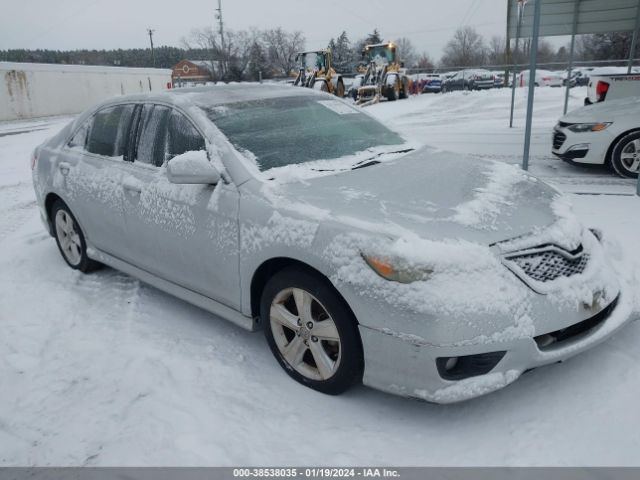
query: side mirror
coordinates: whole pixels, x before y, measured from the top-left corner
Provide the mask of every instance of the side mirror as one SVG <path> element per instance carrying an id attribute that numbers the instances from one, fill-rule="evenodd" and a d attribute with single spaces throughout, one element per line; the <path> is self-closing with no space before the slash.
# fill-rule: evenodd
<path id="1" fill-rule="evenodd" d="M 191 151 L 177 156 L 169 160 L 167 167 L 167 174 L 169 182 L 176 184 L 197 184 L 206 185 L 217 184 L 220 180 L 220 173 L 214 165 L 209 161 L 206 151 L 203 150 L 199 151 Z"/>

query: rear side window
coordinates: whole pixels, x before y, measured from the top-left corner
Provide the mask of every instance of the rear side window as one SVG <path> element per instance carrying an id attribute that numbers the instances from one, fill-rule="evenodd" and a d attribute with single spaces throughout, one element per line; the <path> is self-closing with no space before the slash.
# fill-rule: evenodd
<path id="1" fill-rule="evenodd" d="M 168 160 L 174 157 L 189 151 L 205 150 L 205 141 L 198 131 L 188 119 L 179 112 L 173 111 L 169 120 L 168 156 Z"/>
<path id="2" fill-rule="evenodd" d="M 87 143 L 87 152 L 109 157 L 119 157 L 124 156 L 131 127 L 131 120 L 135 105 L 120 105 L 103 109 L 94 115 Z"/>
<path id="3" fill-rule="evenodd" d="M 168 125 L 172 110 L 168 107 L 157 105 L 145 104 L 142 109 L 141 120 L 142 124 L 139 133 L 137 145 L 137 153 L 134 161 L 156 166 L 162 166 L 165 161 L 165 156 L 167 140 Z"/>

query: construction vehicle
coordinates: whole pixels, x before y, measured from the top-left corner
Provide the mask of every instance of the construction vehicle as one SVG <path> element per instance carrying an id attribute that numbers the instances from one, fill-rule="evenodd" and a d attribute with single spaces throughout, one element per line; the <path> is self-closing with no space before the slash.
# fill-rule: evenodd
<path id="1" fill-rule="evenodd" d="M 333 94 L 341 98 L 345 96 L 345 88 L 342 76 L 335 71 L 332 64 L 332 52 L 329 48 L 324 50 L 301 52 L 297 54 L 296 61 L 299 62 L 299 71 L 294 82 L 294 86 L 313 88 Z"/>
<path id="2" fill-rule="evenodd" d="M 383 96 L 390 101 L 394 101 L 398 99 L 408 98 L 410 94 L 410 81 L 402 64 L 397 58 L 397 45 L 391 42 L 367 45 L 363 51 L 363 59 L 368 63 L 360 69 L 364 76 L 361 85 L 358 90 L 356 102 L 360 105 L 365 106 L 379 102 Z"/>

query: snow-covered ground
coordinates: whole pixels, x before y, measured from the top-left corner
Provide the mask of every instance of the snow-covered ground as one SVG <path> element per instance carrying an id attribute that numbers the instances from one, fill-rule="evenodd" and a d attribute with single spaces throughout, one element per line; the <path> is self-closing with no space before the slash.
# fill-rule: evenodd
<path id="1" fill-rule="evenodd" d="M 0 125 L 0 465 L 232 465 L 321 464 L 356 465 L 639 465 L 640 324 L 635 322 L 608 342 L 567 362 L 532 371 L 502 391 L 462 404 L 439 406 L 398 398 L 360 387 L 340 397 L 327 397 L 290 381 L 272 357 L 261 335 L 248 333 L 116 271 L 105 269 L 87 276 L 69 270 L 39 222 L 30 180 L 29 159 L 31 149 L 69 120 L 60 118 Z M 368 110 L 411 137 L 456 152 L 517 163 L 521 155 L 525 99 L 523 90 L 518 92 L 515 130 L 508 129 L 509 90 L 427 96 L 373 106 Z M 537 88 L 531 171 L 568 192 L 600 192 L 614 195 L 569 195 L 585 224 L 602 228 L 607 238 L 619 244 L 619 260 L 628 276 L 639 275 L 640 199 L 633 196 L 634 182 L 616 178 L 603 168 L 574 168 L 550 156 L 550 130 L 562 111 L 562 89 Z M 583 88 L 572 91 L 572 105 L 579 106 L 584 96 Z"/>

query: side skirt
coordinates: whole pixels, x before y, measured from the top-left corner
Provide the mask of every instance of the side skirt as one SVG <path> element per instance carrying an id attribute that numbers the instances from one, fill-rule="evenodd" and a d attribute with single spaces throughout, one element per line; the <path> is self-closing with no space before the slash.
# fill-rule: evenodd
<path id="1" fill-rule="evenodd" d="M 210 298 L 163 279 L 99 250 L 94 247 L 87 245 L 87 255 L 91 258 L 104 264 L 135 277 L 144 282 L 156 288 L 223 318 L 237 325 L 246 330 L 254 332 L 258 330 L 258 325 L 256 321 L 229 307 Z"/>

